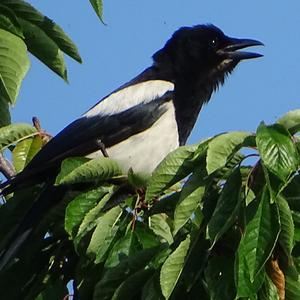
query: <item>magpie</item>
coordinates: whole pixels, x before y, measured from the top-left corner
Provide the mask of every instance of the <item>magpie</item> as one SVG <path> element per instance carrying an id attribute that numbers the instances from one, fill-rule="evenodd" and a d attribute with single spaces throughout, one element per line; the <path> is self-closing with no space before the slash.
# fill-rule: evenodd
<path id="1" fill-rule="evenodd" d="M 231 73 L 240 61 L 247 59 L 258 58 L 261 54 L 252 52 L 238 51 L 246 47 L 264 45 L 259 41 L 252 39 L 238 39 L 227 36 L 218 28 L 211 24 L 188 27 L 183 27 L 176 31 L 163 47 L 153 55 L 153 64 L 132 80 L 117 89 L 101 100 L 79 118 L 65 128 L 45 145 L 30 162 L 23 171 L 0 185 L 1 195 L 6 195 L 24 187 L 51 180 L 58 174 L 61 163 L 65 158 L 75 156 L 86 156 L 92 158 L 103 155 L 107 155 L 116 160 L 125 171 L 132 167 L 133 171 L 151 173 L 163 158 L 171 151 L 180 146 L 185 144 L 194 126 L 199 113 L 203 105 L 209 101 L 213 92 L 224 83 L 225 78 Z M 43 199 L 41 197 L 32 207 L 41 213 L 42 209 L 38 208 Z M 33 226 L 32 221 L 30 225 L 23 225 L 23 232 Z M 28 235 L 19 235 L 20 242 Z M 17 246 L 11 248 L 11 253 L 16 252 Z M 8 261 L 7 254 L 4 262 Z"/>

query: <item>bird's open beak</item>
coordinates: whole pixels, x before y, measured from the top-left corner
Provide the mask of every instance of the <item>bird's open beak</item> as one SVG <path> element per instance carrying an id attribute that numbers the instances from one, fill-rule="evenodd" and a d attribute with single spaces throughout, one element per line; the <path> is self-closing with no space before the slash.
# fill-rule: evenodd
<path id="1" fill-rule="evenodd" d="M 218 53 L 224 55 L 228 58 L 236 60 L 241 60 L 261 57 L 264 55 L 258 53 L 242 51 L 236 51 L 242 49 L 243 49 L 247 47 L 258 46 L 263 46 L 265 45 L 261 42 L 256 40 L 250 39 L 245 39 L 229 38 L 228 36 L 228 42 L 226 46 L 218 51 Z"/>

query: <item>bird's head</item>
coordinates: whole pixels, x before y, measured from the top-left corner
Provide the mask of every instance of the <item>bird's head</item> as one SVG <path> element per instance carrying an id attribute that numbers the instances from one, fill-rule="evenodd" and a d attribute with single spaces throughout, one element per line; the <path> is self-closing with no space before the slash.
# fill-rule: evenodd
<path id="1" fill-rule="evenodd" d="M 226 36 L 220 29 L 213 25 L 199 25 L 191 27 L 183 27 L 176 31 L 171 38 L 162 49 L 155 53 L 153 57 L 155 64 L 170 67 L 174 73 L 194 78 L 204 76 L 221 77 L 219 78 L 213 78 L 219 81 L 223 81 L 226 74 L 231 72 L 238 63 L 242 60 L 260 57 L 263 55 L 251 52 L 237 51 L 241 49 L 252 46 L 263 45 L 261 42 L 251 39 L 239 39 Z"/>

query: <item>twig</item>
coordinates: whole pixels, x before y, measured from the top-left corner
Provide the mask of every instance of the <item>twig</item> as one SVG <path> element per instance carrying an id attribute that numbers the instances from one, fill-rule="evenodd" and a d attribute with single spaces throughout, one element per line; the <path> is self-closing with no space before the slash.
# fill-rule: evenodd
<path id="1" fill-rule="evenodd" d="M 2 153 L 0 153 L 0 172 L 7 178 L 5 179 L 10 179 L 12 177 L 16 174 L 16 172 L 14 168 L 10 162 L 5 158 L 4 157 Z"/>

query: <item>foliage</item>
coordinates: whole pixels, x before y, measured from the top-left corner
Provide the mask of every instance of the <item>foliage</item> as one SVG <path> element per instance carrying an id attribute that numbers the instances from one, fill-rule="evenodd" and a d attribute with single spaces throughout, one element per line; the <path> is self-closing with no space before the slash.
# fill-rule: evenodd
<path id="1" fill-rule="evenodd" d="M 63 55 L 65 53 L 76 61 L 81 62 L 81 58 L 75 45 L 62 29 L 62 28 L 50 19 L 41 13 L 28 3 L 22 0 L 2 0 L 0 6 L 0 103 L 0 127 L 10 123 L 9 105 L 14 105 L 16 101 L 22 82 L 30 66 L 28 51 L 32 54 L 58 75 L 67 81 L 67 72 Z"/>
<path id="2" fill-rule="evenodd" d="M 115 161 L 108 158 L 90 160 L 85 158 L 69 158 L 64 161 L 56 180 L 56 185 L 76 188 L 77 194 L 70 193 L 65 201 L 48 212 L 47 222 L 41 222 L 37 235 L 24 246 L 19 260 L 0 275 L 2 288 L 9 284 L 8 280 L 14 274 L 13 287 L 16 283 L 23 288 L 18 296 L 28 299 L 45 299 L 52 293 L 59 295 L 66 294 L 66 284 L 73 279 L 75 298 L 80 299 L 180 299 L 184 297 L 192 298 L 201 294 L 201 299 L 280 299 L 279 295 L 285 294 L 287 299 L 296 299 L 299 295 L 300 206 L 298 200 L 300 195 L 298 167 L 299 163 L 299 140 L 293 128 L 300 128 L 300 111 L 293 111 L 273 125 L 260 124 L 256 133 L 237 132 L 225 133 L 193 145 L 181 147 L 168 155 L 156 169 L 150 178 L 137 174 L 130 170 L 128 174 L 122 174 Z M 25 163 L 31 159 L 30 151 L 23 151 L 27 140 L 30 147 L 37 132 L 21 124 L 4 127 L 0 133 L 0 143 L 3 147 L 15 144 L 14 155 L 24 157 Z M 8 229 L 1 239 L 10 234 L 12 204 L 23 215 L 26 208 L 20 199 L 25 192 L 19 191 L 1 207 L 2 218 L 1 227 Z M 16 290 L 2 289 L 6 298 L 14 299 Z M 29 264 L 33 269 L 28 273 L 21 271 Z M 121 197 L 124 184 L 130 192 Z M 251 150 L 248 156 L 243 155 L 245 147 Z M 48 238 L 41 238 L 46 232 Z M 85 184 L 78 189 L 80 182 Z"/>
<path id="3" fill-rule="evenodd" d="M 255 133 L 235 131 L 221 134 L 194 145 L 180 147 L 168 155 L 150 176 L 135 173 L 131 169 L 124 175 L 117 163 L 109 158 L 92 159 L 77 157 L 65 159 L 55 180 L 54 189 L 66 188 L 69 192 L 43 216 L 31 237 L 24 244 L 16 259 L 0 273 L 0 290 L 3 299 L 63 299 L 68 293 L 67 285 L 72 292 L 74 299 L 223 299 L 300 299 L 300 198 L 299 151 L 300 109 L 287 114 L 271 125 L 261 123 Z M 51 21 L 26 2 L 19 0 L 3 0 L 0 5 L 0 153 L 6 153 L 16 171 L 20 173 L 47 141 L 47 134 L 35 126 L 24 124 L 7 125 L 10 121 L 8 105 L 15 102 L 21 83 L 29 67 L 27 50 L 66 80 L 66 73 L 62 53 L 66 53 L 77 61 L 81 61 L 76 47 L 57 24 Z M 0 253 L 5 249 L 15 228 L 15 224 L 19 224 L 36 197 L 43 192 L 43 187 L 39 185 L 18 191 L 6 197 L 0 207 Z M 91 1 L 92 6 L 102 21 L 102 1 Z"/>

